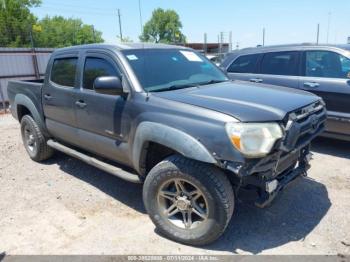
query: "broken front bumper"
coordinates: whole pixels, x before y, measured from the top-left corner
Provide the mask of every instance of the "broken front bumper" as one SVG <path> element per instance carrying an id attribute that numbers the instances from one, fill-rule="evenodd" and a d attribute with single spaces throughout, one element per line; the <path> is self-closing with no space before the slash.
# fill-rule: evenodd
<path id="1" fill-rule="evenodd" d="M 290 114 L 286 120 L 285 131 L 285 137 L 275 146 L 275 152 L 261 159 L 251 159 L 244 163 L 228 163 L 226 168 L 236 174 L 238 180 L 237 195 L 240 188 L 256 189 L 259 196 L 255 203 L 258 207 L 266 207 L 278 194 L 282 190 L 291 182 L 297 178 L 304 175 L 310 167 L 309 162 L 311 158 L 310 147 L 311 141 L 317 136 L 325 130 L 326 111 L 321 100 L 319 102 Z"/>
<path id="2" fill-rule="evenodd" d="M 297 178 L 302 176 L 306 176 L 307 172 L 310 167 L 309 162 L 311 158 L 311 154 L 308 145 L 294 153 L 286 156 L 285 159 L 281 159 L 279 164 L 274 168 L 277 170 L 284 170 L 276 173 L 278 174 L 273 176 L 274 172 L 269 172 L 264 175 L 258 173 L 248 176 L 240 178 L 240 188 L 246 188 L 255 189 L 258 193 L 258 197 L 255 202 L 255 205 L 262 208 L 270 204 L 272 201 L 278 194 L 281 191 L 289 184 Z"/>

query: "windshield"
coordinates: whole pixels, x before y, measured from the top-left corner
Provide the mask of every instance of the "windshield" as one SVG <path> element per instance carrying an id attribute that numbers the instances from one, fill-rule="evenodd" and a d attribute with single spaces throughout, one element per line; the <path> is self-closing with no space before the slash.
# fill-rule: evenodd
<path id="1" fill-rule="evenodd" d="M 183 88 L 219 82 L 228 81 L 227 76 L 214 65 L 200 54 L 189 50 L 173 49 L 139 49 L 137 50 L 124 50 L 123 53 L 127 59 L 144 90 L 150 92 L 157 92 Z"/>

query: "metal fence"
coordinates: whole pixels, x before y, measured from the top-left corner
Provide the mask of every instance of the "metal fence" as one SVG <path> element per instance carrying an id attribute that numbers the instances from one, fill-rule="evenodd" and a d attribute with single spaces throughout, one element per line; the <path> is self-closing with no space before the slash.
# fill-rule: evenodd
<path id="1" fill-rule="evenodd" d="M 5 108 L 8 101 L 7 86 L 9 80 L 33 80 L 41 78 L 44 75 L 49 58 L 54 49 L 44 48 L 38 48 L 34 49 L 30 48 L 0 48 L 0 102 L 2 103 L 2 107 Z"/>

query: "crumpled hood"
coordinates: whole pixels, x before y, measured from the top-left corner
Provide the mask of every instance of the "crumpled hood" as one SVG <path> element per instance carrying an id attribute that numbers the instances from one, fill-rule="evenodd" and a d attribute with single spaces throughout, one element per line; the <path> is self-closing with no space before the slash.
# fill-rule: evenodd
<path id="1" fill-rule="evenodd" d="M 289 113 L 295 110 L 306 106 L 321 99 L 320 98 L 308 92 L 295 89 L 265 85 L 258 85 L 247 82 L 239 82 L 233 81 L 199 87 L 158 93 L 154 93 L 154 95 L 171 100 L 221 112 L 236 118 L 243 122 L 256 122 L 277 121 L 281 120 Z"/>

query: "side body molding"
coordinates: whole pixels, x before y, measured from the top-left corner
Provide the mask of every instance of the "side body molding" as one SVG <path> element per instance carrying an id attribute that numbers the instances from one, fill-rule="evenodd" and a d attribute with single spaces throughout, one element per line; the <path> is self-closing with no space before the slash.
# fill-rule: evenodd
<path id="1" fill-rule="evenodd" d="M 154 142 L 165 146 L 178 152 L 184 156 L 189 158 L 203 162 L 210 163 L 218 163 L 215 159 L 204 146 L 197 140 L 193 137 L 180 130 L 161 124 L 152 122 L 142 122 L 137 128 L 134 141 L 132 158 L 135 168 L 140 172 L 140 158 L 144 144 L 148 142 Z"/>
<path id="2" fill-rule="evenodd" d="M 32 116 L 36 122 L 42 130 L 46 136 L 47 134 L 48 136 L 48 132 L 46 128 L 44 119 L 43 118 L 40 114 L 37 108 L 30 98 L 22 94 L 18 94 L 15 96 L 14 105 L 14 110 L 15 116 L 18 120 L 18 114 L 17 109 L 19 105 L 25 106 L 30 112 Z"/>

